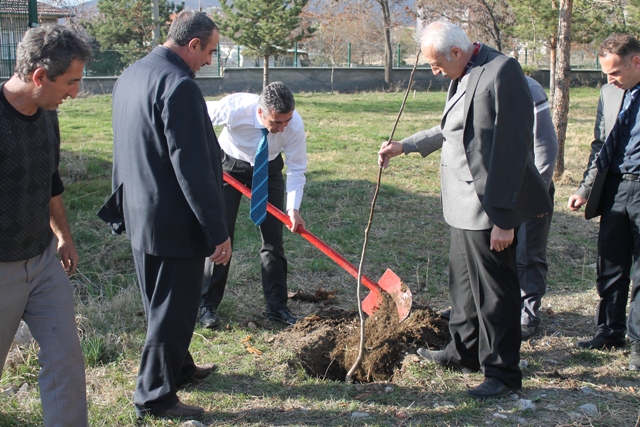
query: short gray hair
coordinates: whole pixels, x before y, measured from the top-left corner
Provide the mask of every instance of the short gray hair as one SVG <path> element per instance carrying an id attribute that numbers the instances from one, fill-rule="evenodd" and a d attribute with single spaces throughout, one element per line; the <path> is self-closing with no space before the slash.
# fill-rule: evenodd
<path id="1" fill-rule="evenodd" d="M 459 26 L 447 21 L 437 21 L 428 25 L 422 30 L 420 39 L 421 41 L 421 46 L 432 46 L 435 52 L 445 56 L 447 60 L 451 60 L 450 52 L 453 47 L 457 47 L 466 52 L 470 50 L 472 45 L 466 33 Z"/>
<path id="2" fill-rule="evenodd" d="M 207 16 L 204 12 L 194 11 L 181 11 L 172 23 L 168 32 L 167 39 L 175 43 L 179 46 L 185 46 L 193 39 L 199 39 L 201 42 L 201 49 L 204 50 L 209 43 L 209 39 L 217 27 L 213 20 Z"/>
<path id="3" fill-rule="evenodd" d="M 52 81 L 58 76 L 65 73 L 73 60 L 80 60 L 86 64 L 91 60 L 92 51 L 87 42 L 74 31 L 63 26 L 52 24 L 47 24 L 28 30 L 18 45 L 16 53 L 16 59 L 15 72 L 22 81 L 26 82 L 29 74 L 38 68 L 44 68 L 47 72 L 47 77 Z"/>
<path id="4" fill-rule="evenodd" d="M 268 114 L 273 112 L 280 114 L 289 113 L 295 109 L 295 102 L 294 97 L 290 89 L 282 82 L 278 81 L 271 83 L 264 88 L 260 96 L 258 104 L 262 111 Z"/>

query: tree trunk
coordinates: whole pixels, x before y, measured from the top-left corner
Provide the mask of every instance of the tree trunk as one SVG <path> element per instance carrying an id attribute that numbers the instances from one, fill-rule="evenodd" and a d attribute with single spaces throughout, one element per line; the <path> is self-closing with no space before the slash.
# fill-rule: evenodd
<path id="1" fill-rule="evenodd" d="M 550 41 L 550 47 L 549 45 L 550 53 L 550 61 L 549 65 L 550 73 L 550 92 L 550 98 L 549 102 L 552 109 L 554 108 L 555 85 L 556 75 L 558 36 L 553 36 Z"/>
<path id="2" fill-rule="evenodd" d="M 270 56 L 265 54 L 264 58 L 263 71 L 263 90 L 269 83 L 269 60 Z"/>
<path id="3" fill-rule="evenodd" d="M 384 68 L 385 88 L 389 88 L 392 81 L 393 56 L 393 52 L 391 44 L 391 15 L 389 5 L 389 0 L 375 0 L 380 4 L 382 12 L 384 25 L 384 39 L 385 43 L 384 62 Z"/>
<path id="4" fill-rule="evenodd" d="M 564 172 L 564 151 L 569 108 L 569 85 L 570 73 L 571 33 L 573 0 L 561 0 L 560 9 L 558 31 L 558 51 L 554 98 L 555 102 L 553 113 L 553 120 L 556 131 L 558 142 L 558 155 L 554 177 L 559 178 Z"/>

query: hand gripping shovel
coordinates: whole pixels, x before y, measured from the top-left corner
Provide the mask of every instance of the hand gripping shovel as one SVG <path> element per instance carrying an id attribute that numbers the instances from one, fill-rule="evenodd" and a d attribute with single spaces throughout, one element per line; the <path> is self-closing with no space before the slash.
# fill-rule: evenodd
<path id="1" fill-rule="evenodd" d="M 377 284 L 362 274 L 362 283 L 371 291 L 363 301 L 362 306 L 364 312 L 371 316 L 383 306 L 383 292 L 388 293 L 396 305 L 399 321 L 403 321 L 409 315 L 412 304 L 412 295 L 410 290 L 392 270 L 387 269 Z M 298 226 L 296 232 L 335 262 L 354 277 L 358 278 L 358 269 L 317 237 L 302 226 Z M 251 190 L 227 173 L 223 172 L 224 180 L 247 197 L 251 199 Z M 290 217 L 268 202 L 267 211 L 290 228 L 291 224 Z"/>

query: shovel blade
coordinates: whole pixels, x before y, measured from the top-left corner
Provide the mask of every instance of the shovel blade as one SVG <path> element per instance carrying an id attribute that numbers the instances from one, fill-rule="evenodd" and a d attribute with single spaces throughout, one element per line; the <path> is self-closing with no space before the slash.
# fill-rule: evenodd
<path id="1" fill-rule="evenodd" d="M 388 268 L 378 282 L 381 291 L 389 294 L 396 305 L 396 309 L 398 314 L 399 322 L 401 322 L 409 316 L 412 304 L 412 295 L 408 286 L 391 270 Z M 372 289 L 362 303 L 362 307 L 364 312 L 371 316 L 383 306 L 383 295 L 376 289 Z"/>

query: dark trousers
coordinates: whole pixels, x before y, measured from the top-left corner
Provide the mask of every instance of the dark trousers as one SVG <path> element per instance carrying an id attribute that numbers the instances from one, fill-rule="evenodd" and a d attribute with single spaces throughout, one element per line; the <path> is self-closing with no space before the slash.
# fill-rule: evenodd
<path id="1" fill-rule="evenodd" d="M 150 255 L 133 249 L 133 255 L 147 321 L 147 330 L 145 343 L 142 353 L 134 399 L 137 415 L 156 414 L 169 408 L 178 402 L 177 388 L 193 374 L 195 365 L 188 350 L 197 318 L 204 259 L 161 257 Z"/>
<path id="2" fill-rule="evenodd" d="M 260 254 L 262 266 L 261 270 L 263 290 L 268 309 L 273 311 L 287 307 L 287 262 L 284 254 L 283 239 L 283 223 L 269 213 L 266 218 L 260 226 L 262 245 Z M 210 305 L 217 308 L 222 300 L 231 262 L 226 265 L 215 265 L 207 257 L 205 261 L 204 274 L 202 285 L 202 295 L 201 306 Z M 282 174 L 284 164 L 281 154 L 269 163 L 269 175 L 268 202 L 280 210 L 284 211 L 285 184 Z M 225 182 L 223 186 L 223 190 L 226 206 L 226 222 L 230 238 L 233 243 L 235 226 L 242 196 L 240 192 Z M 223 170 L 251 189 L 253 174 L 253 168 L 251 164 L 231 157 L 225 154 L 223 162 Z M 246 220 L 250 221 L 247 210 Z"/>
<path id="3" fill-rule="evenodd" d="M 548 237 L 552 219 L 552 211 L 549 214 L 539 218 L 531 218 L 523 223 L 518 231 L 516 253 L 521 293 L 521 325 L 539 326 L 541 319 L 539 311 L 542 298 L 546 292 L 548 267 L 546 256 Z M 549 195 L 553 204 L 555 189 L 552 181 L 549 190 Z"/>
<path id="4" fill-rule="evenodd" d="M 452 340 L 445 349 L 445 355 L 452 361 L 472 370 L 482 369 L 485 376 L 497 378 L 509 387 L 520 388 L 522 381 L 522 374 L 518 365 L 521 336 L 519 319 L 520 313 L 520 293 L 516 260 L 515 244 L 500 252 L 489 250 L 491 229 L 475 231 L 458 229 L 451 226 L 449 288 L 452 307 L 449 327 Z"/>
<path id="5" fill-rule="evenodd" d="M 628 325 L 628 334 L 630 341 L 640 341 L 640 302 L 637 296 L 640 289 L 640 182 L 624 181 L 620 175 L 609 173 L 604 185 L 602 197 L 602 213 L 598 241 L 598 253 L 596 286 L 600 300 L 596 311 L 595 322 L 597 326 L 597 335 L 614 339 L 623 339 Z M 625 316 L 629 293 L 632 267 L 633 269 L 631 299 L 628 321 L 625 326 Z"/>

